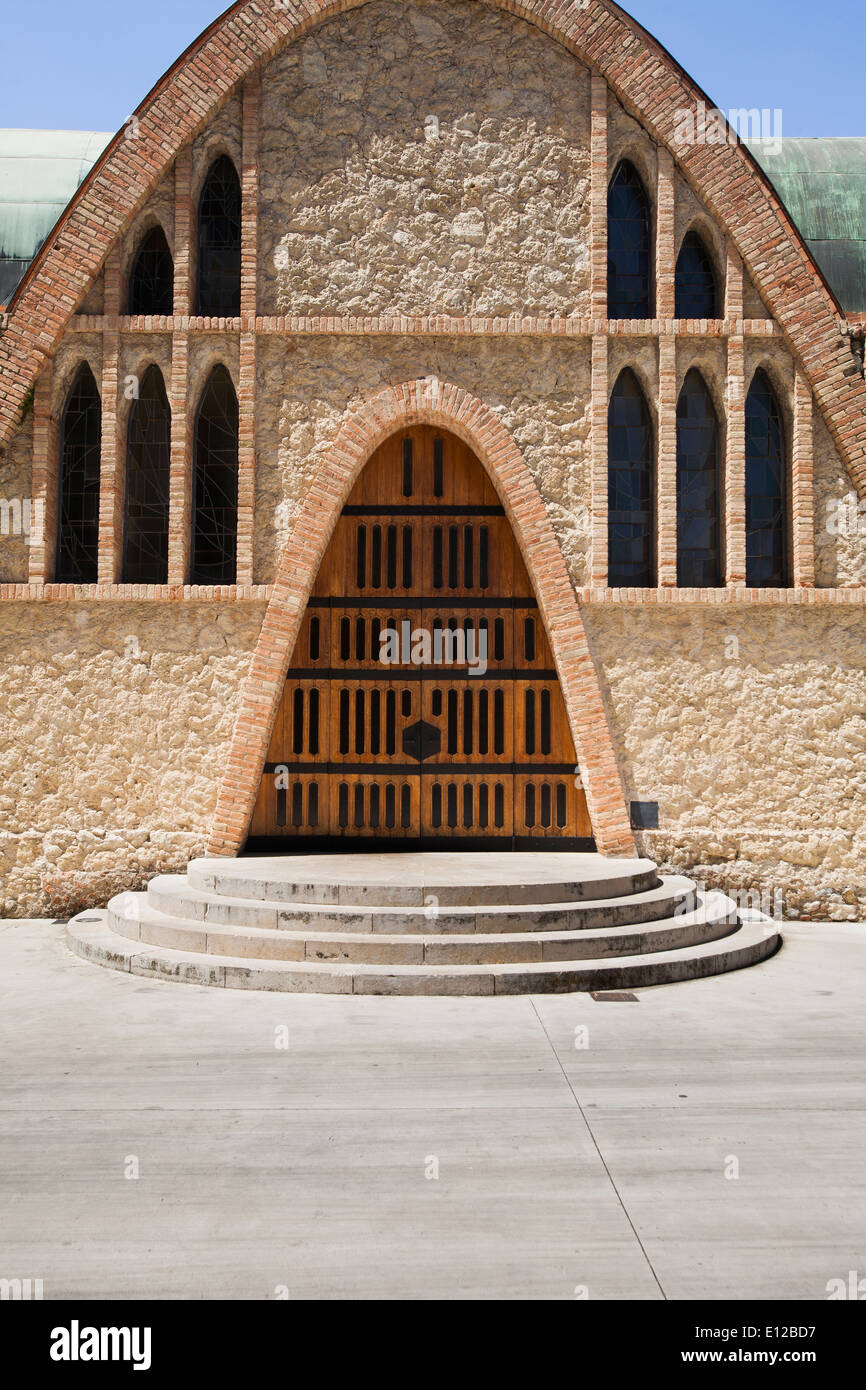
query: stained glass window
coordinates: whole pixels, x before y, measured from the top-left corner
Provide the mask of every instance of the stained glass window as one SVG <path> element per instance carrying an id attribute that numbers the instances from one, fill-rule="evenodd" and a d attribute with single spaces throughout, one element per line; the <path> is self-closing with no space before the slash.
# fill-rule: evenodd
<path id="1" fill-rule="evenodd" d="M 715 274 L 710 256 L 700 236 L 694 231 L 689 231 L 684 238 L 676 265 L 675 280 L 675 317 L 682 319 L 716 319 L 719 315 L 718 299 Z"/>
<path id="2" fill-rule="evenodd" d="M 96 583 L 98 576 L 99 501 L 101 441 L 101 402 L 95 379 L 88 365 L 84 364 L 80 368 L 67 398 L 60 427 L 60 456 L 58 510 L 58 542 L 56 562 L 56 581 L 62 583 Z"/>
<path id="3" fill-rule="evenodd" d="M 237 317 L 240 313 L 241 277 L 241 187 L 234 163 L 226 156 L 222 156 L 212 166 L 205 181 L 200 200 L 198 231 L 198 284 L 197 311 L 199 315 L 215 317 Z"/>
<path id="4" fill-rule="evenodd" d="M 196 422 L 191 583 L 200 585 L 233 584 L 236 579 L 236 560 L 238 505 L 238 402 L 229 373 L 222 365 L 212 372 L 201 400 Z"/>
<path id="5" fill-rule="evenodd" d="M 653 504 L 654 448 L 652 423 L 643 393 L 634 374 L 628 368 L 621 373 L 612 393 L 609 409 L 608 458 L 609 494 L 609 533 L 608 582 L 611 587 L 653 587 L 655 583 L 654 570 Z"/>
<path id="6" fill-rule="evenodd" d="M 747 397 L 745 413 L 746 445 L 746 583 L 752 587 L 784 587 L 787 583 L 787 537 L 785 477 L 786 455 L 784 428 L 777 397 L 766 373 L 759 369 L 755 375 Z"/>
<path id="7" fill-rule="evenodd" d="M 156 225 L 144 238 L 137 252 L 130 275 L 128 309 L 129 315 L 169 315 L 173 314 L 174 292 L 174 272 L 173 261 L 163 229 Z"/>
<path id="8" fill-rule="evenodd" d="M 719 489 L 719 446 L 717 418 L 709 392 L 700 373 L 693 368 L 687 375 L 677 404 L 677 584 L 682 587 L 716 587 L 721 584 Z"/>
<path id="9" fill-rule="evenodd" d="M 648 200 L 640 177 L 631 163 L 623 160 L 617 168 L 608 190 L 608 314 L 611 319 L 639 319 L 652 317 L 651 296 L 650 214 Z"/>
<path id="10" fill-rule="evenodd" d="M 123 578 L 126 583 L 166 584 L 168 576 L 169 496 L 171 431 L 171 414 L 162 375 L 157 367 L 151 366 L 142 380 L 138 399 L 134 401 L 130 412 L 127 439 L 126 514 Z"/>

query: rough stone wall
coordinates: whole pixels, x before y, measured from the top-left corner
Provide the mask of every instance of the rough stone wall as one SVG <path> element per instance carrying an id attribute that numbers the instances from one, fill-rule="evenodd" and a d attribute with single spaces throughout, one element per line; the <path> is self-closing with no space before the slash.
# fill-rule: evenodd
<path id="1" fill-rule="evenodd" d="M 658 348 L 655 343 L 647 339 L 611 338 L 608 344 L 608 383 L 611 394 L 622 371 L 627 368 L 631 369 L 638 379 L 657 427 L 658 420 L 659 368 Z"/>
<path id="2" fill-rule="evenodd" d="M 760 296 L 750 275 L 745 272 L 744 277 L 743 293 L 744 317 L 748 319 L 759 319 L 771 317 Z"/>
<path id="3" fill-rule="evenodd" d="M 727 353 L 724 342 L 699 338 L 684 338 L 677 342 L 677 391 L 681 391 L 687 374 L 692 369 L 699 370 L 713 399 L 718 421 L 720 457 L 723 457 L 725 434 Z"/>
<path id="4" fill-rule="evenodd" d="M 530 344 L 504 339 L 339 339 L 330 341 L 296 340 L 290 348 L 283 339 L 263 343 L 259 359 L 259 376 L 262 404 L 257 420 L 257 506 L 267 523 L 256 527 L 256 581 L 272 582 L 278 560 L 316 469 L 333 442 L 349 405 L 380 390 L 383 381 L 404 381 L 433 374 L 472 392 L 494 411 L 514 437 L 546 501 L 575 586 L 587 583 L 590 483 L 590 352 L 588 343 L 533 340 Z"/>
<path id="5" fill-rule="evenodd" d="M 174 245 L 174 194 L 173 177 L 163 181 L 148 201 L 146 208 L 134 219 L 122 241 L 121 252 L 121 265 L 124 282 L 124 293 L 121 300 L 121 312 L 127 312 L 127 297 L 128 279 L 141 242 L 146 234 L 157 224 L 161 225 L 170 248 Z M 84 306 L 82 312 L 102 312 Z"/>
<path id="6" fill-rule="evenodd" d="M 533 27 L 476 1 L 419 8 L 378 1 L 320 27 L 265 68 L 262 85 L 260 313 L 588 314 L 589 78 L 581 64 Z M 661 609 L 589 608 L 585 614 L 630 799 L 660 800 L 662 829 L 642 837 L 646 853 L 728 889 L 783 888 L 790 915 L 866 916 L 863 844 L 866 619 L 860 611 Z M 112 603 L 5 605 L 0 616 L 0 900 L 5 913 L 62 912 L 96 902 L 161 870 L 182 867 L 205 843 L 243 679 L 263 616 L 263 605 Z M 456 338 L 263 338 L 257 344 L 255 581 L 268 583 L 314 475 L 348 410 L 383 385 L 433 374 L 467 388 L 497 415 L 513 436 L 544 497 L 575 586 L 588 583 L 590 480 L 590 345 L 587 340 Z M 819 586 L 866 584 L 866 520 L 825 424 L 815 414 L 816 576 Z M 213 158 L 225 150 L 240 165 L 241 103 L 234 98 L 192 146 L 192 204 Z M 610 96 L 609 159 L 632 158 L 652 191 L 657 148 L 638 122 Z M 222 360 L 239 382 L 238 336 L 209 332 L 191 338 L 189 401 L 193 412 L 213 364 Z M 101 386 L 102 337 L 69 333 L 54 360 L 52 409 L 58 417 L 77 365 L 86 358 Z M 626 364 L 636 369 L 656 415 L 659 346 L 650 339 L 613 338 L 608 346 L 610 386 Z M 700 366 L 720 407 L 727 362 L 722 341 L 678 340 L 678 385 L 690 365 Z M 747 381 L 758 364 L 770 367 L 791 429 L 793 364 L 782 341 L 761 340 L 747 345 Z M 26 423 L 6 450 L 0 496 L 29 495 L 32 422 Z M 122 338 L 121 374 L 138 373 L 155 360 L 169 381 L 170 338 L 140 335 Z M 154 213 L 173 235 L 173 178 L 167 179 L 124 238 L 124 267 Z M 675 240 L 706 210 L 679 174 L 676 181 Z M 0 580 L 27 578 L 24 541 L 0 536 Z M 768 313 L 746 275 L 745 317 Z M 101 276 L 84 303 L 96 313 L 103 303 Z M 840 503 L 840 528 L 827 526 L 828 505 Z M 702 223 L 718 257 L 722 238 Z"/>
<path id="7" fill-rule="evenodd" d="M 206 334 L 191 337 L 189 348 L 189 386 L 188 397 L 190 414 L 193 419 L 211 373 L 217 364 L 222 364 L 229 370 L 237 392 L 239 383 L 240 350 L 237 334 L 227 339 L 221 334 Z M 257 512 L 257 526 L 267 528 L 271 525 L 271 517 L 266 509 Z M 315 408 L 311 402 L 311 409 Z"/>
<path id="8" fill-rule="evenodd" d="M 101 335 L 97 333 L 67 333 L 63 339 L 53 360 L 51 379 L 51 408 L 53 417 L 59 426 L 67 397 L 81 364 L 85 362 L 89 365 L 101 394 L 102 388 L 102 372 L 103 344 Z"/>
<path id="9" fill-rule="evenodd" d="M 104 275 L 100 274 L 92 284 L 80 307 L 79 312 L 83 314 L 101 315 L 104 311 L 105 295 L 105 284 Z"/>
<path id="10" fill-rule="evenodd" d="M 773 385 L 783 417 L 787 452 L 790 457 L 793 438 L 794 366 L 790 352 L 782 342 L 775 338 L 764 340 L 747 340 L 745 351 L 745 389 L 747 394 L 756 372 L 760 369 L 764 371 Z"/>
<path id="11" fill-rule="evenodd" d="M 669 870 L 688 871 L 709 884 L 733 891 L 765 892 L 765 906 L 779 890 L 784 915 L 852 920 L 866 915 L 866 831 L 861 810 L 866 798 L 866 620 L 862 613 L 799 610 L 663 611 L 593 607 L 585 611 L 591 647 L 602 681 L 628 799 L 659 801 L 660 830 L 640 835 L 641 849 Z M 95 604 L 8 605 L 0 634 L 0 742 L 5 756 L 0 792 L 0 911 L 6 915 L 63 914 L 144 882 L 155 873 L 178 870 L 204 847 L 243 680 L 263 616 L 263 604 Z"/>
<path id="12" fill-rule="evenodd" d="M 171 339 L 166 335 L 137 334 L 133 337 L 121 339 L 119 362 L 119 379 L 118 388 L 120 400 L 118 415 L 122 425 L 121 439 L 125 439 L 126 423 L 132 403 L 132 392 L 137 388 L 131 378 L 137 379 L 139 386 L 149 366 L 154 365 L 160 369 L 167 392 L 170 388 L 171 376 Z"/>
<path id="13" fill-rule="evenodd" d="M 628 799 L 659 802 L 660 831 L 640 833 L 641 849 L 669 869 L 691 872 L 711 886 L 732 890 L 782 891 L 786 915 L 853 920 L 866 915 L 866 823 L 866 616 L 860 611 L 754 610 L 664 612 L 610 607 L 585 610 L 592 652 L 601 676 Z"/>
<path id="14" fill-rule="evenodd" d="M 677 171 L 675 177 L 676 200 L 675 207 L 675 253 L 679 253 L 684 236 L 691 228 L 699 233 L 713 262 L 719 299 L 719 314 L 723 317 L 726 261 L 726 238 L 701 201 L 690 187 L 681 173 Z"/>
<path id="15" fill-rule="evenodd" d="M 866 585 L 866 502 L 860 499 L 849 473 L 841 459 L 824 421 L 816 411 L 814 441 L 814 518 L 816 586 L 821 587 L 852 586 Z"/>
<path id="16" fill-rule="evenodd" d="M 642 180 L 652 207 L 657 178 L 657 145 L 649 136 L 638 120 L 625 110 L 613 93 L 608 91 L 608 171 L 611 177 L 620 160 L 627 159 L 633 164 Z"/>
<path id="17" fill-rule="evenodd" d="M 3 776 L 0 780 L 0 916 L 63 915 L 96 904 L 161 872 L 180 869 L 205 846 L 243 681 L 263 617 L 263 604 L 229 604 L 40 603 L 5 605 L 0 630 L 0 747 L 3 753 Z"/>
<path id="18" fill-rule="evenodd" d="M 27 582 L 29 550 L 25 533 L 24 503 L 32 499 L 31 476 L 33 432 L 33 416 L 31 411 L 14 435 L 0 465 L 0 582 Z M 31 527 L 35 518 L 31 508 Z M 3 510 L 3 502 L 8 504 L 8 511 Z"/>
<path id="19" fill-rule="evenodd" d="M 442 3 L 422 9 L 395 3 L 377 3 L 330 22 L 284 52 L 264 71 L 262 87 L 260 312 L 268 314 L 364 313 L 588 314 L 589 73 L 573 57 L 523 21 L 477 3 Z"/>
<path id="20" fill-rule="evenodd" d="M 193 208 L 197 209 L 203 185 L 214 160 L 225 154 L 231 157 L 240 175 L 242 150 L 242 105 L 240 96 L 236 95 L 227 102 L 207 127 L 192 143 L 191 187 Z"/>

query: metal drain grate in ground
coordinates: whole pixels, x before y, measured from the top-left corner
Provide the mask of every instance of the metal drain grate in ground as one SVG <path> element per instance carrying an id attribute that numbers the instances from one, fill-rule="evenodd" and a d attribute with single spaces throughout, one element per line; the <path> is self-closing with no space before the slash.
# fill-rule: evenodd
<path id="1" fill-rule="evenodd" d="M 600 1002 L 639 1002 L 638 996 L 629 992 L 605 992 L 591 991 L 590 993 L 593 1000 Z"/>

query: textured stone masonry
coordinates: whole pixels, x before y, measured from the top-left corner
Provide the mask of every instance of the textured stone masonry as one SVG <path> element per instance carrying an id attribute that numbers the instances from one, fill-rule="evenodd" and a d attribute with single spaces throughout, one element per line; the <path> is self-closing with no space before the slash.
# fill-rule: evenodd
<path id="1" fill-rule="evenodd" d="M 240 0 L 158 85 L 139 114 L 140 139 L 130 141 L 120 134 L 75 199 L 15 299 L 0 351 L 4 364 L 0 417 L 8 434 L 22 398 L 107 254 L 110 244 L 164 174 L 173 154 L 201 129 L 251 71 L 321 19 L 352 8 L 345 0 L 298 10 L 292 4 L 263 13 L 256 0 Z M 852 369 L 850 349 L 839 333 L 839 312 L 782 205 L 743 146 L 690 146 L 677 148 L 686 177 L 735 241 L 739 252 L 798 353 L 838 445 L 845 450 L 858 488 L 866 485 L 866 387 Z M 586 6 L 503 3 L 499 7 L 525 17 L 603 75 L 624 107 L 639 114 L 651 136 L 673 150 L 676 112 L 700 99 L 700 94 L 659 45 L 643 33 L 636 42 L 632 22 L 616 7 L 597 0 Z"/>
<path id="2" fill-rule="evenodd" d="M 475 450 L 495 482 L 517 533 L 552 641 L 600 848 L 630 853 L 629 800 L 659 800 L 662 830 L 641 838 L 645 852 L 734 888 L 772 884 L 782 864 L 799 915 L 863 916 L 863 741 L 866 551 L 857 508 L 866 496 L 866 396 L 841 316 L 788 217 L 744 147 L 674 147 L 674 113 L 701 96 L 665 53 L 612 4 L 467 3 L 266 5 L 244 0 L 214 24 L 140 108 L 140 140 L 118 139 L 77 195 L 0 325 L 0 470 L 44 508 L 46 533 L 36 545 L 0 535 L 0 726 L 8 773 L 0 861 L 8 908 L 31 913 L 82 905 L 205 849 L 234 853 L 242 844 L 293 643 L 318 564 L 352 480 L 385 433 L 418 420 L 453 430 Z M 625 364 L 644 382 L 657 431 L 657 590 L 607 588 L 607 410 L 610 389 Z M 169 584 L 120 586 L 126 410 L 121 381 L 150 359 L 163 368 L 172 412 Z M 193 413 L 214 362 L 229 367 L 240 401 L 238 585 L 188 587 Z M 676 589 L 676 400 L 690 363 L 703 371 L 723 421 L 725 588 L 709 591 Z M 792 589 L 745 589 L 744 400 L 753 371 L 763 364 L 777 385 L 789 435 Z M 102 385 L 103 421 L 99 585 L 54 585 L 58 425 L 68 385 L 83 359 Z M 242 309 L 235 320 L 195 317 L 195 204 L 210 157 L 225 148 L 237 162 L 242 184 Z M 623 154 L 640 166 L 654 203 L 656 318 L 631 323 L 607 320 L 607 183 Z M 165 220 L 175 260 L 174 315 L 136 318 L 123 314 L 126 265 L 149 215 Z M 711 240 L 725 294 L 723 320 L 674 320 L 675 249 L 690 224 Z M 720 637 L 738 639 L 742 656 L 720 665 Z M 33 386 L 32 412 L 21 422 L 21 404 Z M 130 882 L 111 876 L 125 862 Z"/>

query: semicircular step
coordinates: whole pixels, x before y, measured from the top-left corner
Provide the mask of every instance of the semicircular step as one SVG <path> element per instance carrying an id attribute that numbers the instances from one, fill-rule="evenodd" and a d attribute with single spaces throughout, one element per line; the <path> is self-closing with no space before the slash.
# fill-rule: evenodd
<path id="1" fill-rule="evenodd" d="M 158 876 L 147 886 L 147 903 L 159 912 L 194 923 L 285 930 L 308 928 L 318 931 L 404 933 L 579 930 L 640 924 L 690 910 L 695 902 L 694 881 L 681 876 L 664 877 L 652 888 L 603 900 L 489 905 L 456 904 L 447 907 L 394 905 L 377 907 L 346 903 L 280 903 L 221 895 L 192 887 L 184 875 Z M 110 904 L 114 911 L 134 913 L 141 894 L 124 894 Z"/>
<path id="2" fill-rule="evenodd" d="M 476 931 L 469 933 L 349 932 L 226 926 L 177 918 L 153 908 L 145 897 L 127 895 L 109 905 L 106 923 L 117 935 L 147 945 L 194 953 L 266 960 L 301 961 L 333 961 L 384 964 L 483 964 L 579 960 L 650 953 L 690 946 L 727 935 L 738 927 L 736 906 L 730 899 L 719 893 L 699 896 L 695 909 L 641 924 L 578 930 L 518 930 L 512 921 L 505 931 Z"/>
<path id="3" fill-rule="evenodd" d="M 771 957 L 780 948 L 781 938 L 772 923 L 747 921 L 722 938 L 683 948 L 606 960 L 468 965 L 388 965 L 302 961 L 258 961 L 149 946 L 118 935 L 108 924 L 106 912 L 81 914 L 87 921 L 71 920 L 67 929 L 68 941 L 75 954 L 122 972 L 169 981 L 221 987 L 302 993 L 400 995 L 510 995 L 635 988 L 699 978 L 751 966 Z"/>
<path id="4" fill-rule="evenodd" d="M 192 860 L 187 871 L 190 886 L 216 895 L 279 903 L 326 903 L 370 907 L 398 906 L 424 908 L 433 899 L 440 908 L 456 905 L 501 906 L 532 903 L 593 901 L 648 890 L 658 883 L 657 866 L 649 859 L 608 858 L 592 853 L 409 853 L 381 854 L 294 855 L 284 857 Z"/>

